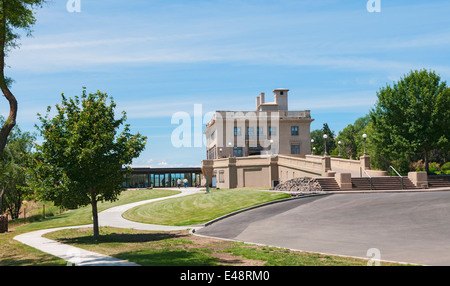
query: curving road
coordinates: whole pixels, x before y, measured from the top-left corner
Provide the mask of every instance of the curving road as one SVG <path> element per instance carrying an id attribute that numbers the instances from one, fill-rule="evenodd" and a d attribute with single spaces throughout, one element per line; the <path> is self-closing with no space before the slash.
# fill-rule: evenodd
<path id="1" fill-rule="evenodd" d="M 197 231 L 196 234 L 275 246 L 304 251 L 368 258 L 374 257 L 368 251 L 375 248 L 379 252 L 381 260 L 427 265 L 450 265 L 450 192 L 418 192 L 416 193 L 380 193 L 336 194 L 299 199 L 251 210 L 225 219 Z"/>

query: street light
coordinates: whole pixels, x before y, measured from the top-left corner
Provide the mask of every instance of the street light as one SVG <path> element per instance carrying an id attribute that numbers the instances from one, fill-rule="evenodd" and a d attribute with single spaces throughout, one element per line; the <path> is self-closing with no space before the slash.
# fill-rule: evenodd
<path id="1" fill-rule="evenodd" d="M 313 148 L 314 139 L 311 139 L 311 148 Z M 312 150 L 312 155 L 314 155 L 313 151 Z"/>
<path id="2" fill-rule="evenodd" d="M 367 134 L 363 134 L 362 137 L 363 137 L 364 145 L 364 155 L 366 155 L 366 142 Z"/>
<path id="3" fill-rule="evenodd" d="M 327 150 L 327 141 L 326 143 L 327 139 L 327 134 L 324 134 L 323 136 L 325 144 L 325 153 L 324 154 L 325 156 L 328 155 Z"/>
<path id="4" fill-rule="evenodd" d="M 234 157 L 234 154 L 233 150 L 230 150 L 230 155 L 229 157 Z M 229 149 L 230 148 L 232 147 L 232 143 L 230 141 L 228 144 Z M 230 156 L 232 155 L 233 153 L 233 156 Z"/>
<path id="5" fill-rule="evenodd" d="M 312 149 L 312 155 L 314 155 L 314 151 L 317 149 L 314 147 Z"/>

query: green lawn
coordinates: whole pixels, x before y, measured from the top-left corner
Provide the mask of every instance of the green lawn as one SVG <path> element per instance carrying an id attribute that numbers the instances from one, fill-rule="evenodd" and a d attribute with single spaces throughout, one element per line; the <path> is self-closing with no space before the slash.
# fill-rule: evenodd
<path id="1" fill-rule="evenodd" d="M 66 265 L 67 262 L 51 255 L 42 252 L 14 240 L 13 238 L 19 234 L 41 229 L 69 226 L 83 225 L 92 223 L 92 214 L 90 206 L 86 206 L 75 210 L 70 211 L 60 215 L 51 217 L 44 220 L 39 221 L 22 225 L 16 223 L 12 224 L 8 233 L 0 234 L 0 266 L 16 266 L 39 265 Z M 132 190 L 122 192 L 117 202 L 111 202 L 99 203 L 98 208 L 100 212 L 114 206 L 172 195 L 179 193 L 179 191 L 163 190 Z"/>
<path id="2" fill-rule="evenodd" d="M 290 196 L 283 193 L 277 193 L 252 189 L 225 189 L 223 190 L 213 190 L 210 194 L 203 193 L 161 201 L 151 203 L 134 208 L 124 213 L 123 217 L 129 220 L 144 223 L 163 225 L 170 225 L 181 226 L 202 224 L 211 220 L 235 211 L 261 204 L 286 198 Z"/>
<path id="3" fill-rule="evenodd" d="M 19 230 L 26 232 L 34 230 L 70 226 L 83 225 L 92 223 L 92 211 L 90 205 L 75 210 L 37 222 L 25 225 L 20 227 Z M 131 190 L 122 192 L 118 200 L 114 202 L 108 202 L 98 203 L 98 212 L 100 212 L 115 206 L 141 201 L 174 195 L 180 193 L 179 191 L 171 190 Z"/>
<path id="4" fill-rule="evenodd" d="M 137 263 L 144 266 L 215 266 L 219 265 L 236 266 L 367 266 L 367 260 L 295 251 L 280 248 L 255 245 L 209 238 L 198 237 L 190 234 L 186 231 L 170 232 L 159 232 L 141 231 L 129 229 L 119 229 L 107 227 L 101 228 L 99 241 L 94 241 L 91 229 L 70 229 L 47 234 L 46 237 L 81 248 Z M 382 262 L 383 266 L 396 264 Z"/>

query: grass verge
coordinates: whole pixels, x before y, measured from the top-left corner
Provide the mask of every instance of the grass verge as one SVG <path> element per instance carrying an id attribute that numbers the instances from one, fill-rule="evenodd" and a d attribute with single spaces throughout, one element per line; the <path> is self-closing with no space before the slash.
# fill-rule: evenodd
<path id="1" fill-rule="evenodd" d="M 190 196 L 155 202 L 133 208 L 124 213 L 123 217 L 129 220 L 143 223 L 180 226 L 202 224 L 219 217 L 230 213 L 236 211 L 268 202 L 289 198 L 288 194 L 270 192 L 247 188 L 245 189 L 235 189 L 213 190 L 210 194 L 202 193 Z"/>

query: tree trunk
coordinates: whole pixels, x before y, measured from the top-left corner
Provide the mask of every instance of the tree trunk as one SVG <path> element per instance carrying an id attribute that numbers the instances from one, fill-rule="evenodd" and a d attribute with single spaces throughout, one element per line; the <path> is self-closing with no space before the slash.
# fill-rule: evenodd
<path id="1" fill-rule="evenodd" d="M 14 203 L 10 203 L 8 206 L 9 212 L 12 219 L 18 219 L 20 214 L 20 210 L 22 206 L 22 200 L 20 196 L 19 196 L 15 201 Z"/>
<path id="2" fill-rule="evenodd" d="M 5 64 L 6 26 L 7 24 L 5 19 L 5 2 L 7 1 L 2 1 L 2 5 L 1 9 L 3 12 L 3 19 L 0 19 L 0 89 L 2 90 L 3 94 L 8 101 L 10 108 L 10 112 L 8 117 L 4 125 L 0 131 L 0 158 L 6 145 L 7 139 L 12 129 L 16 125 L 16 121 L 18 106 L 17 101 L 15 97 L 8 88 L 4 72 Z"/>
<path id="3" fill-rule="evenodd" d="M 8 217 L 6 214 L 5 216 L 1 215 L 0 216 L 0 233 L 3 233 L 8 232 Z"/>
<path id="4" fill-rule="evenodd" d="M 4 214 L 3 213 L 3 199 L 7 189 L 7 188 L 6 184 L 2 189 L 0 193 L 0 215 Z"/>
<path id="5" fill-rule="evenodd" d="M 8 218 L 7 216 L 3 216 L 3 198 L 6 192 L 7 188 L 7 186 L 3 186 L 3 187 L 0 193 L 0 233 L 4 233 L 8 231 Z"/>
<path id="6" fill-rule="evenodd" d="M 428 175 L 429 169 L 428 154 L 428 150 L 426 145 L 424 148 L 424 158 L 425 170 L 427 173 Z"/>
<path id="7" fill-rule="evenodd" d="M 91 201 L 93 220 L 93 235 L 95 240 L 97 240 L 99 237 L 99 232 L 98 217 L 97 202 L 96 198 L 95 191 L 91 186 L 89 190 L 91 197 Z"/>

